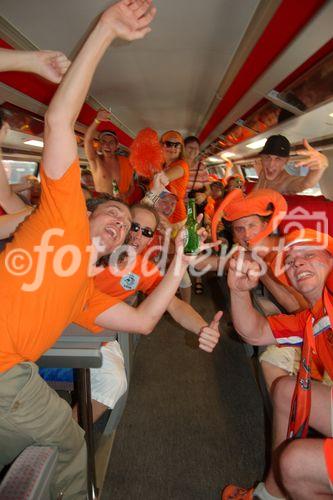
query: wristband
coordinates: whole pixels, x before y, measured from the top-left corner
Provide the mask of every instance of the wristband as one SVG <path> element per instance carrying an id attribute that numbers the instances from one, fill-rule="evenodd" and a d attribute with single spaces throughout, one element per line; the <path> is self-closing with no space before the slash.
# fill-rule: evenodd
<path id="1" fill-rule="evenodd" d="M 145 198 L 147 198 L 154 206 L 159 199 L 159 195 L 155 194 L 151 191 L 149 191 L 145 194 Z"/>

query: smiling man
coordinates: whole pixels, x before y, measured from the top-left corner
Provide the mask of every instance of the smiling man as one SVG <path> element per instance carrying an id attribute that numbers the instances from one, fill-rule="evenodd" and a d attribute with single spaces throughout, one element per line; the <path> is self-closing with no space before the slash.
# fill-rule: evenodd
<path id="1" fill-rule="evenodd" d="M 124 300 L 140 291 L 146 295 L 150 295 L 162 280 L 163 276 L 157 266 L 144 258 L 144 253 L 152 239 L 158 224 L 158 216 L 154 210 L 143 205 L 131 206 L 132 220 L 131 228 L 127 240 L 128 245 L 134 249 L 136 255 L 135 260 L 128 268 L 129 258 L 123 259 L 116 268 L 110 265 L 101 273 L 95 277 L 95 284 L 103 292 L 119 299 Z M 123 358 L 119 344 L 116 340 L 106 344 L 102 349 L 103 363 L 101 368 L 91 370 L 91 385 L 94 420 L 98 419 L 107 408 L 113 408 L 116 402 L 126 390 L 127 384 Z M 216 345 L 220 336 L 218 327 L 222 312 L 217 312 L 209 325 L 190 305 L 174 296 L 168 305 L 167 310 L 176 322 L 184 328 L 198 335 L 199 347 L 206 352 L 212 352 Z"/>
<path id="2" fill-rule="evenodd" d="M 84 140 L 85 150 L 93 176 L 96 191 L 116 195 L 114 191 L 115 185 L 118 187 L 120 195 L 124 200 L 130 194 L 133 183 L 133 176 L 134 172 L 128 158 L 117 154 L 119 143 L 116 132 L 112 129 L 112 125 L 110 121 L 111 116 L 110 113 L 104 110 L 99 110 L 95 119 L 87 129 Z M 98 137 L 99 145 L 97 150 L 94 146 L 94 137 L 97 130 L 102 127 Z"/>
<path id="3" fill-rule="evenodd" d="M 97 22 L 56 91 L 45 116 L 45 142 L 41 172 L 42 195 L 39 206 L 15 233 L 13 239 L 0 255 L 0 296 L 1 300 L 0 325 L 0 468 L 14 460 L 30 444 L 52 446 L 58 450 L 57 468 L 51 486 L 51 498 L 86 499 L 86 451 L 84 433 L 72 418 L 69 405 L 58 397 L 40 377 L 35 363 L 45 351 L 51 347 L 69 323 L 76 321 L 96 333 L 106 328 L 147 334 L 151 332 L 177 290 L 180 281 L 191 259 L 183 255 L 181 236 L 177 241 L 178 264 L 174 258 L 165 278 L 147 300 L 137 308 L 132 308 L 113 297 L 107 296 L 97 290 L 89 273 L 92 257 L 98 258 L 122 243 L 130 224 L 130 214 L 127 208 L 118 202 L 109 200 L 92 211 L 89 227 L 85 202 L 80 186 L 80 172 L 74 126 L 85 99 L 98 62 L 115 38 L 131 41 L 142 38 L 149 32 L 156 10 L 149 0 L 122 0 L 106 10 Z M 25 272 L 17 272 L 17 256 L 20 252 L 28 258 Z M 27 289 L 37 270 L 41 270 L 39 286 L 32 291 Z M 75 271 L 69 271 L 74 263 Z"/>
<path id="4" fill-rule="evenodd" d="M 294 315 L 274 315 L 266 318 L 262 316 L 253 308 L 249 291 L 257 285 L 259 268 L 258 263 L 250 260 L 242 264 L 236 269 L 236 261 L 232 260 L 229 267 L 228 282 L 231 292 L 232 314 L 235 328 L 244 341 L 256 345 L 276 344 L 281 345 L 302 345 L 302 361 L 297 377 L 282 377 L 276 384 L 273 396 L 274 402 L 273 434 L 274 438 L 271 468 L 264 483 L 259 483 L 258 487 L 247 490 L 231 485 L 224 489 L 222 500 L 258 498 L 262 500 L 283 498 L 286 493 L 292 498 L 298 499 L 321 498 L 332 497 L 332 487 L 333 439 L 309 440 L 301 439 L 288 445 L 287 438 L 306 438 L 309 425 L 328 438 L 332 438 L 332 388 L 310 379 L 316 375 L 320 380 L 325 370 L 333 377 L 333 344 L 332 340 L 333 300 L 330 283 L 333 266 L 333 239 L 327 235 L 311 230 L 298 230 L 286 235 L 284 246 L 278 254 L 274 262 L 274 268 L 281 281 L 290 283 L 310 304 L 309 308 Z M 280 271 L 277 265 L 278 257 L 284 266 Z M 280 460 L 277 450 L 285 449 Z"/>

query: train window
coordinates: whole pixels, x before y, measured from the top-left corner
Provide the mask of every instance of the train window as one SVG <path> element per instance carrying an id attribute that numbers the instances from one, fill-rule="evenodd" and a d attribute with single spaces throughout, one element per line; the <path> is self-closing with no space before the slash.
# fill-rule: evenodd
<path id="1" fill-rule="evenodd" d="M 253 166 L 245 166 L 247 167 L 243 167 L 242 169 L 244 176 L 247 180 L 257 180 L 258 178 L 258 174 L 256 170 Z"/>
<path id="2" fill-rule="evenodd" d="M 30 175 L 36 176 L 38 168 L 38 163 L 34 161 L 5 160 L 3 160 L 4 167 L 9 180 L 9 184 L 15 184 L 19 183 L 23 181 L 25 176 Z"/>

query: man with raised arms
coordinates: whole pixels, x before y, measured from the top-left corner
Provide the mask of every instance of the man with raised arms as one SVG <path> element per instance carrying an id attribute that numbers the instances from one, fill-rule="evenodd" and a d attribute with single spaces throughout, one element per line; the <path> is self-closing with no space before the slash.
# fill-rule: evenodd
<path id="1" fill-rule="evenodd" d="M 183 255 L 181 237 L 177 242 L 178 261 L 174 259 L 164 279 L 146 301 L 135 309 L 94 289 L 93 278 L 89 276 L 90 264 L 123 243 L 131 223 L 131 216 L 128 208 L 120 202 L 112 200 L 98 206 L 88 219 L 84 200 L 80 187 L 80 170 L 78 161 L 74 125 L 87 93 L 97 65 L 111 42 L 117 37 L 130 41 L 144 37 L 150 30 L 149 25 L 156 12 L 150 0 L 122 0 L 106 10 L 96 24 L 56 92 L 45 116 L 45 144 L 41 173 L 42 193 L 39 207 L 19 228 L 0 256 L 0 408 L 0 466 L 10 463 L 24 448 L 32 444 L 55 446 L 58 451 L 57 469 L 52 485 L 52 498 L 56 498 L 62 493 L 66 499 L 86 498 L 86 451 L 82 429 L 72 420 L 70 406 L 58 397 L 39 376 L 35 362 L 57 339 L 69 322 L 76 321 L 96 332 L 103 328 L 147 334 L 152 330 L 176 292 L 183 273 L 191 260 Z"/>
<path id="2" fill-rule="evenodd" d="M 258 263 L 250 259 L 237 264 L 235 259 L 231 259 L 228 275 L 228 282 L 231 292 L 231 303 L 234 326 L 244 341 L 256 345 L 276 344 L 281 345 L 302 345 L 302 360 L 297 378 L 291 376 L 283 377 L 277 381 L 273 394 L 273 450 L 271 467 L 265 481 L 248 490 L 231 485 L 225 488 L 221 500 L 242 499 L 274 500 L 284 498 L 303 499 L 332 497 L 332 473 L 333 451 L 332 426 L 332 389 L 316 380 L 311 380 L 315 373 L 321 377 L 326 369 L 332 379 L 333 373 L 333 346 L 332 339 L 333 303 L 331 288 L 331 272 L 333 268 L 333 239 L 325 234 L 308 229 L 294 231 L 286 236 L 284 245 L 280 250 L 274 263 L 273 268 L 281 281 L 288 281 L 310 304 L 309 308 L 294 315 L 275 315 L 263 318 L 253 307 L 249 291 L 257 285 L 260 270 Z M 299 439 L 306 438 L 309 425 L 329 439 L 315 440 Z M 285 272 L 281 274 L 276 264 L 281 259 Z M 289 438 L 298 440 L 290 443 Z"/>
<path id="3" fill-rule="evenodd" d="M 304 159 L 300 158 L 295 161 L 297 167 L 305 166 L 309 170 L 306 176 L 300 176 L 290 175 L 285 169 L 289 159 L 290 149 L 290 144 L 287 138 L 281 135 L 273 135 L 268 138 L 262 151 L 260 152 L 261 168 L 258 181 L 254 186 L 254 190 L 266 188 L 272 189 L 284 194 L 300 193 L 305 190 L 314 187 L 320 180 L 325 170 L 328 166 L 328 158 L 311 146 L 305 138 L 303 142 L 304 149 L 296 151 L 298 155 L 304 155 Z"/>
<path id="4" fill-rule="evenodd" d="M 133 168 L 126 157 L 117 154 L 119 143 L 116 132 L 111 127 L 110 118 L 110 113 L 104 110 L 99 110 L 95 119 L 86 131 L 84 140 L 85 150 L 93 177 L 96 191 L 101 192 L 105 192 L 116 196 L 115 187 L 118 188 L 120 196 L 125 199 L 129 196 L 133 185 Z M 109 121 L 110 125 L 103 123 L 106 127 L 104 130 L 100 131 L 98 137 L 99 145 L 97 151 L 94 146 L 94 136 L 101 123 Z"/>

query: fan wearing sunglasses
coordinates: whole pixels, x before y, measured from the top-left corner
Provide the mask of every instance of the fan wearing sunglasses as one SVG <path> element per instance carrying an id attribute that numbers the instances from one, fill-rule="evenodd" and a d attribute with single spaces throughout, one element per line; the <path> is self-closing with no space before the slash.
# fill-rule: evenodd
<path id="1" fill-rule="evenodd" d="M 151 262 L 143 262 L 143 255 L 151 241 L 159 221 L 156 211 L 143 205 L 133 205 L 131 208 L 132 224 L 126 243 L 135 250 L 136 256 L 135 263 L 131 265 L 131 272 L 126 269 L 127 262 L 126 258 L 118 265 L 118 269 L 109 266 L 95 277 L 95 285 L 103 292 L 123 301 L 138 292 L 149 295 L 164 278 L 156 265 Z M 115 391 L 118 399 L 126 390 L 126 377 L 124 365 L 118 355 L 114 357 L 114 342 L 110 342 L 102 348 L 103 362 L 102 367 L 98 369 L 91 369 L 91 385 L 93 404 L 94 421 L 100 417 L 105 410 L 115 404 L 116 400 L 111 392 Z M 212 352 L 219 339 L 219 321 L 222 315 L 221 311 L 217 312 L 209 324 L 190 305 L 174 296 L 166 309 L 176 322 L 186 329 L 198 335 L 199 346 L 203 351 Z M 107 406 L 109 400 L 113 402 Z"/>
<path id="2" fill-rule="evenodd" d="M 180 227 L 186 222 L 186 210 L 184 200 L 189 177 L 189 168 L 188 164 L 185 160 L 184 149 L 184 141 L 182 135 L 176 131 L 171 130 L 162 135 L 160 141 L 163 147 L 164 155 L 165 158 L 164 171 L 169 180 L 169 184 L 165 185 L 167 189 L 177 196 L 177 201 L 175 209 L 173 213 L 169 218 L 170 223 L 179 225 Z"/>

